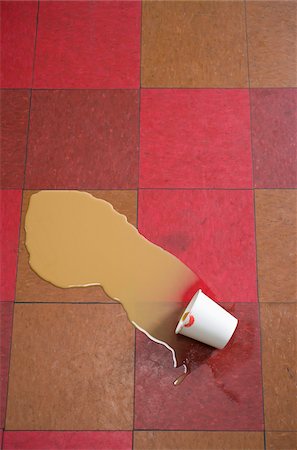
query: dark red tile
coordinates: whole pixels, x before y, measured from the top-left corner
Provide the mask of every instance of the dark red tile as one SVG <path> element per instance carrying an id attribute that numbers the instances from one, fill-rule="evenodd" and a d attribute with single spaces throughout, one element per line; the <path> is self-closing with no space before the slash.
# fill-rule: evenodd
<path id="1" fill-rule="evenodd" d="M 30 95 L 28 90 L 2 90 L 1 95 L 1 168 L 0 184 L 2 188 L 10 189 L 13 188 L 23 188 L 24 167 L 26 147 Z"/>
<path id="2" fill-rule="evenodd" d="M 1 87 L 10 88 L 28 88 L 32 86 L 32 78 L 33 62 L 35 39 L 38 1 L 1 1 Z"/>
<path id="3" fill-rule="evenodd" d="M 34 79 L 34 86 L 41 88 L 138 88 L 140 71 L 140 2 L 132 1 L 86 1 L 80 2 L 72 1 L 63 1 L 55 2 L 41 1 L 39 10 L 38 35 Z"/>
<path id="4" fill-rule="evenodd" d="M 106 91 L 92 90 L 47 90 L 33 92 L 31 111 L 31 122 L 25 186 L 29 189 L 52 188 L 107 189 L 114 188 L 137 188 L 138 172 L 138 135 L 139 121 L 138 92 L 134 90 L 110 90 Z"/>
<path id="5" fill-rule="evenodd" d="M 141 190 L 139 194 L 139 217 L 138 226 L 140 231 L 146 237 L 177 256 L 204 280 L 214 294 L 215 298 L 224 301 L 257 301 L 254 224 L 253 199 L 252 191 L 220 190 Z"/>
<path id="6" fill-rule="evenodd" d="M 296 168 L 297 152 L 297 89 L 251 89 L 252 134 L 254 165 L 254 186 L 260 188 L 290 188 L 297 187 L 297 172 Z"/>
<path id="7" fill-rule="evenodd" d="M 13 302 L 0 302 L 0 325 L 1 323 L 0 332 L 1 339 L 0 342 L 0 353 L 1 361 L 0 368 L 1 384 L 0 423 L 0 427 L 4 429 L 5 419 L 6 404 L 7 394 L 7 387 L 9 367 L 10 354 L 11 338 L 12 327 L 13 309 Z"/>
<path id="8" fill-rule="evenodd" d="M 18 190 L 0 190 L 0 217 L 1 255 L 0 278 L 0 301 L 14 301 L 16 276 L 16 269 L 18 246 L 19 232 L 20 214 L 22 191 Z"/>
<path id="9" fill-rule="evenodd" d="M 247 90 L 173 90 L 143 90 L 141 100 L 141 142 L 140 165 L 140 186 L 148 188 L 153 187 L 179 187 L 244 188 L 252 186 L 252 167 L 250 143 L 250 119 L 249 98 Z"/>
<path id="10" fill-rule="evenodd" d="M 4 433 L 4 446 L 3 450 L 73 450 L 132 450 L 132 432 L 117 431 L 107 432 L 102 431 L 98 432 L 83 432 L 79 431 L 75 432 L 61 432 L 45 431 L 41 432 L 19 431 L 13 432 L 9 431 Z"/>
<path id="11" fill-rule="evenodd" d="M 141 333 L 137 332 L 136 356 L 135 425 L 136 429 L 193 430 L 251 430 L 255 431 L 263 429 L 261 371 L 259 334 L 258 305 L 250 303 L 237 303 L 230 307 L 234 315 L 239 318 L 239 324 L 232 340 L 224 350 L 213 350 L 209 347 L 196 343 L 193 352 L 196 362 L 196 367 L 192 368 L 192 373 L 178 386 L 173 386 L 173 381 L 182 370 L 173 368 L 171 354 L 164 346 L 154 343 Z"/>

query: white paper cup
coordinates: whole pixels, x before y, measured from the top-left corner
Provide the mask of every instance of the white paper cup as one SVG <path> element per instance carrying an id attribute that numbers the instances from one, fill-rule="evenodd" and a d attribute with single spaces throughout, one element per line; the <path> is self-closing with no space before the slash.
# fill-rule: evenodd
<path id="1" fill-rule="evenodd" d="M 174 333 L 181 334 L 216 348 L 220 349 L 224 348 L 231 338 L 238 324 L 238 320 L 216 303 L 199 290 L 194 296 L 188 305 L 181 318 Z"/>

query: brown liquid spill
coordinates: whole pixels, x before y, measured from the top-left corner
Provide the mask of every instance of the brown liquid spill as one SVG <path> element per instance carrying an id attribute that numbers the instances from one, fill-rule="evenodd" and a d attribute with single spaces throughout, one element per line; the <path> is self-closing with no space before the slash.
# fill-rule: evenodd
<path id="1" fill-rule="evenodd" d="M 96 285 L 101 285 L 108 295 L 122 304 L 126 311 L 131 322 L 152 339 L 165 345 L 172 351 L 175 366 L 181 365 L 186 359 L 186 343 L 189 339 L 175 334 L 175 328 L 185 304 L 197 289 L 198 277 L 176 257 L 144 238 L 135 227 L 128 223 L 126 217 L 114 210 L 111 204 L 84 192 L 74 191 L 42 191 L 31 196 L 25 223 L 26 235 L 26 246 L 30 255 L 30 266 L 42 278 L 61 288 Z"/>

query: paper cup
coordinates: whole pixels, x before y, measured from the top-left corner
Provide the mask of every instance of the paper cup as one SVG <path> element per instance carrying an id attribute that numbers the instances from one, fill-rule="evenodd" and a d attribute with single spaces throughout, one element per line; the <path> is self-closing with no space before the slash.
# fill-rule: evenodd
<path id="1" fill-rule="evenodd" d="M 174 333 L 183 335 L 191 338 L 216 348 L 220 349 L 224 348 L 231 338 L 238 324 L 238 320 L 216 303 L 199 290 L 194 296 L 188 305 L 181 318 Z"/>

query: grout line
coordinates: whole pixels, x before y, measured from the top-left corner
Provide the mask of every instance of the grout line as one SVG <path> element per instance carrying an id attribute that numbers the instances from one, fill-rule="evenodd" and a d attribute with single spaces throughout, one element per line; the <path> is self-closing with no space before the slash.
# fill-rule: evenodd
<path id="1" fill-rule="evenodd" d="M 45 187 L 36 187 L 30 188 L 30 187 L 23 190 L 28 191 L 51 190 L 53 191 L 60 190 L 95 191 L 129 191 L 146 190 L 173 191 L 177 191 L 198 190 L 205 191 L 209 190 L 214 191 L 253 191 L 272 190 L 282 191 L 289 190 L 296 191 L 297 188 L 287 187 L 268 187 L 234 188 L 226 188 L 204 187 L 155 187 L 115 188 L 98 188 L 90 187 L 92 188 L 84 187 L 51 188 Z M 20 188 L 15 188 L 5 187 L 0 190 L 20 190 Z"/>
<path id="2" fill-rule="evenodd" d="M 25 189 L 26 177 L 27 166 L 28 152 L 29 142 L 29 138 L 31 119 L 32 97 L 33 85 L 34 79 L 35 61 L 36 57 L 36 53 L 37 31 L 38 27 L 39 5 L 39 0 L 38 0 L 36 18 L 35 38 L 34 47 L 34 52 L 32 70 L 32 76 L 30 94 L 29 106 L 28 119 L 27 133 L 26 140 L 26 147 L 24 165 L 23 187 L 23 191 Z"/>
<path id="3" fill-rule="evenodd" d="M 138 115 L 139 113 L 138 120 L 138 162 L 137 166 L 138 170 L 137 177 L 137 200 L 136 209 L 137 213 L 136 222 L 136 227 L 138 230 L 139 220 L 139 196 L 140 168 L 140 164 L 141 138 L 140 140 L 141 132 L 141 78 L 142 56 L 142 1 L 140 4 L 140 57 L 139 66 L 140 64 L 139 71 L 139 87 L 138 94 L 139 106 Z M 134 440 L 135 418 L 135 409 L 136 411 L 135 402 L 136 375 L 136 338 L 137 334 L 135 326 L 134 328 L 134 363 L 133 386 L 133 418 L 132 441 L 132 450 L 134 450 Z"/>
<path id="4" fill-rule="evenodd" d="M 117 88 L 115 87 L 111 88 L 102 86 L 104 87 L 92 88 L 93 87 L 80 88 L 59 88 L 55 87 L 39 88 L 32 88 L 33 91 L 58 91 L 62 90 L 67 91 L 118 91 L 137 91 L 139 87 L 127 87 Z M 234 87 L 226 87 L 222 86 L 214 87 L 174 87 L 146 86 L 140 86 L 144 90 L 197 90 L 247 90 L 250 88 L 245 86 L 241 87 L 236 86 Z M 288 90 L 297 89 L 297 87 L 295 86 L 278 87 L 274 86 L 264 86 L 262 87 L 251 87 L 252 90 Z M 0 90 L 25 90 L 29 88 L 23 87 L 20 88 L 16 87 L 1 87 Z"/>
<path id="5" fill-rule="evenodd" d="M 145 428 L 137 428 L 133 431 L 144 433 L 152 431 L 159 432 L 178 432 L 210 433 L 231 433 L 229 432 L 238 433 L 264 433 L 264 430 L 246 429 L 229 429 L 219 430 L 213 429 L 209 430 L 195 429 L 171 429 L 169 430 L 165 428 L 160 429 L 160 428 L 149 429 Z M 54 433 L 91 433 L 95 432 L 114 433 L 130 433 L 134 430 L 120 430 L 116 429 L 112 430 L 97 429 L 83 430 L 63 430 L 49 429 L 51 430 L 43 429 L 20 430 L 12 429 L 7 429 L 4 431 L 20 433 L 18 432 L 26 432 L 30 433 L 34 432 L 47 433 L 49 432 Z M 296 433 L 296 430 L 266 430 L 266 432 L 273 433 Z"/>
<path id="6" fill-rule="evenodd" d="M 11 329 L 11 333 L 9 346 L 8 353 L 8 370 L 7 377 L 6 396 L 6 400 L 3 417 L 4 423 L 3 430 L 3 434 L 2 438 L 4 438 L 4 430 L 6 430 L 6 418 L 8 406 L 8 397 L 9 391 L 10 377 L 11 361 L 12 351 L 13 335 L 14 315 L 15 303 L 11 301 L 12 305 L 12 314 Z M 2 447 L 3 449 L 3 445 L 2 444 Z M 3 444 L 3 440 L 2 443 Z"/>
<path id="7" fill-rule="evenodd" d="M 16 301 L 15 304 L 30 305 L 36 304 L 43 305 L 51 304 L 74 305 L 102 305 L 100 304 L 107 305 L 121 305 L 121 303 L 119 302 L 104 302 L 96 301 L 92 302 L 74 301 L 61 301 L 63 302 L 56 301 L 58 302 L 52 301 Z"/>
<path id="8" fill-rule="evenodd" d="M 260 351 L 261 380 L 262 380 L 262 411 L 264 439 L 264 450 L 266 450 L 265 416 L 264 395 L 264 385 L 263 368 L 262 359 L 263 351 L 262 338 L 261 315 L 260 311 L 261 307 L 259 292 L 258 265 L 257 240 L 256 212 L 256 201 L 255 188 L 253 190 L 253 196 L 254 218 L 255 254 L 256 260 L 256 283 L 258 303 L 258 313 L 259 329 Z M 253 141 L 253 126 L 252 107 L 251 84 L 250 78 L 249 51 L 248 29 L 247 18 L 247 6 L 246 1 L 244 1 L 245 17 L 246 39 L 247 61 L 248 72 L 249 90 L 249 97 L 250 119 L 250 140 L 251 148 L 252 170 L 252 183 L 253 189 L 255 184 L 254 152 Z"/>
<path id="9" fill-rule="evenodd" d="M 12 303 L 12 313 L 11 330 L 11 334 L 8 352 L 8 371 L 7 375 L 6 398 L 6 402 L 4 410 L 4 419 L 3 436 L 4 440 L 4 433 L 6 422 L 6 418 L 8 403 L 9 383 L 10 379 L 11 357 L 12 353 L 13 333 L 14 316 L 16 292 L 17 281 L 18 271 L 19 253 L 20 247 L 21 225 L 22 212 L 23 208 L 23 189 L 22 189 L 20 209 L 19 218 L 18 241 L 17 245 L 16 266 L 15 280 L 14 295 L 14 301 L 8 303 Z M 3 449 L 3 444 L 2 447 Z"/>
<path id="10" fill-rule="evenodd" d="M 31 87 L 33 90 L 34 82 L 35 68 L 36 54 L 37 42 L 38 28 L 39 16 L 40 0 L 38 0 L 37 6 L 36 23 L 35 35 L 34 50 L 33 62 L 32 73 L 32 78 Z"/>
<path id="11" fill-rule="evenodd" d="M 28 304 L 63 304 L 68 305 L 66 304 L 77 305 L 94 305 L 98 304 L 109 305 L 121 305 L 120 302 L 113 301 L 109 302 L 99 301 L 45 301 L 17 301 L 13 302 L 9 301 L 3 301 L 0 303 L 6 303 L 23 304 L 27 305 Z M 219 304 L 223 306 L 225 304 L 248 305 L 252 304 L 255 305 L 259 304 L 259 305 L 263 304 L 267 305 L 289 305 L 296 304 L 297 301 L 283 301 L 279 302 L 273 301 L 257 302 L 252 300 L 250 301 L 240 301 L 232 300 L 228 299 L 228 301 L 218 301 Z"/>

